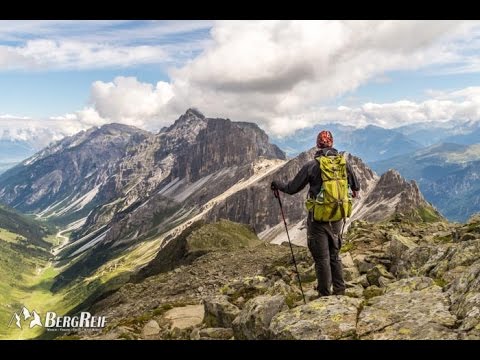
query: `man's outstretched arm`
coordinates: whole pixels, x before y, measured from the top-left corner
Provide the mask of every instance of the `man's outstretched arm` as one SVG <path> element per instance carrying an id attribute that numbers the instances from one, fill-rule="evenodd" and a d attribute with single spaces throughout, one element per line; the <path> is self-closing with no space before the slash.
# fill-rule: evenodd
<path id="1" fill-rule="evenodd" d="M 283 192 L 291 195 L 296 193 L 300 191 L 307 185 L 309 181 L 308 168 L 308 164 L 305 164 L 300 170 L 294 178 L 294 179 L 287 184 L 277 181 L 272 181 L 271 185 L 272 189 L 277 189 Z"/>
<path id="2" fill-rule="evenodd" d="M 348 182 L 350 186 L 351 190 L 356 192 L 360 191 L 360 184 L 356 175 L 351 166 L 347 162 L 347 174 Z"/>

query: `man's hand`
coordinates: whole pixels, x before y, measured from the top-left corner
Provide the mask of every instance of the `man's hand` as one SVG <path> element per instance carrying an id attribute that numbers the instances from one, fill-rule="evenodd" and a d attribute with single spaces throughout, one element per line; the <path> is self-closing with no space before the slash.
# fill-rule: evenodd
<path id="1" fill-rule="evenodd" d="M 276 181 L 272 181 L 271 184 L 271 190 L 274 190 L 272 191 L 278 190 L 278 183 Z"/>
<path id="2" fill-rule="evenodd" d="M 352 191 L 352 198 L 356 198 L 358 194 L 357 191 L 353 190 Z"/>

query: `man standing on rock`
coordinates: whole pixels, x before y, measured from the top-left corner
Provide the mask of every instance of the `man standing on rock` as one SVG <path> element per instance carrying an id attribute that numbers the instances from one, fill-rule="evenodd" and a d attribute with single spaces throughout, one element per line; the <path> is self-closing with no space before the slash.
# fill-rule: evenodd
<path id="1" fill-rule="evenodd" d="M 330 296 L 333 284 L 333 295 L 343 295 L 345 291 L 345 286 L 341 261 L 339 254 L 341 246 L 341 233 L 344 220 L 326 221 L 319 221 L 314 218 L 323 218 L 311 208 L 308 213 L 307 224 L 307 244 L 314 260 L 318 284 L 317 289 L 320 296 Z M 292 181 L 287 184 L 272 180 L 271 190 L 278 190 L 291 195 L 300 192 L 308 183 L 310 186 L 307 203 L 310 201 L 318 203 L 319 196 L 324 196 L 324 179 L 328 179 L 324 174 L 322 179 L 321 157 L 335 157 L 340 154 L 333 146 L 333 137 L 330 131 L 321 131 L 317 137 L 317 146 L 318 150 L 315 154 L 315 158 L 304 165 Z M 356 197 L 360 187 L 356 176 L 349 164 L 346 163 L 346 179 L 351 190 L 351 196 Z M 342 176 L 336 176 L 327 180 L 339 185 L 337 180 Z M 347 217 L 342 207 L 342 218 Z M 334 168 L 334 174 L 338 174 L 336 168 Z M 339 210 L 335 208 L 332 212 Z"/>

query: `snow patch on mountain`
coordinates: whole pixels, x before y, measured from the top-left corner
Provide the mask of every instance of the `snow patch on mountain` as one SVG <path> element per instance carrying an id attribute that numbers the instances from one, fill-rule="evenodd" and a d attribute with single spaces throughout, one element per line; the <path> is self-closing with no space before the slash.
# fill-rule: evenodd
<path id="1" fill-rule="evenodd" d="M 65 214 L 70 211 L 72 212 L 76 212 L 80 210 L 81 210 L 93 200 L 98 193 L 101 186 L 102 185 L 97 185 L 92 189 L 88 192 L 61 210 L 55 213 L 55 216 L 60 216 Z"/>
<path id="2" fill-rule="evenodd" d="M 103 240 L 104 240 L 106 235 L 109 230 L 107 230 L 102 233 L 87 243 L 71 254 L 72 257 L 77 255 L 89 249 L 95 245 Z"/>

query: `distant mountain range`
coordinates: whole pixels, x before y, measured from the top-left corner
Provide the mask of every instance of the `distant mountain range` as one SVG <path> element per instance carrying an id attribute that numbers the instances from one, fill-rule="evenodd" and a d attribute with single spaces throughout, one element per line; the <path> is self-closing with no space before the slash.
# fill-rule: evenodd
<path id="1" fill-rule="evenodd" d="M 30 143 L 23 141 L 16 140 L 0 139 L 0 173 L 1 173 L 14 166 L 32 155 L 37 151 Z"/>
<path id="2" fill-rule="evenodd" d="M 423 147 L 421 144 L 394 130 L 385 129 L 380 127 L 371 125 L 364 128 L 357 129 L 357 128 L 335 124 L 329 124 L 325 125 L 317 125 L 311 128 L 304 129 L 300 130 L 289 136 L 282 138 L 275 138 L 271 141 L 286 151 L 287 155 L 294 156 L 303 151 L 315 146 L 317 134 L 324 129 L 331 131 L 334 137 L 334 147 L 342 151 L 346 151 L 358 156 L 367 162 L 385 159 L 398 155 L 410 152 Z"/>
<path id="3" fill-rule="evenodd" d="M 480 144 L 470 145 L 471 146 L 449 143 L 443 143 L 390 159 L 371 163 L 372 168 L 379 173 L 395 168 L 407 179 L 415 179 L 419 184 L 421 190 L 425 197 L 440 210 L 443 215 L 452 220 L 465 221 L 473 214 L 480 211 Z"/>
<path id="4" fill-rule="evenodd" d="M 339 150 L 350 152 L 368 162 L 378 161 L 413 152 L 419 149 L 439 143 L 446 142 L 468 145 L 480 142 L 480 122 L 465 122 L 451 121 L 446 123 L 430 122 L 417 123 L 392 129 L 385 129 L 381 127 L 370 125 L 363 128 L 357 128 L 350 126 L 345 126 L 337 123 L 333 124 L 316 125 L 312 127 L 299 130 L 292 134 L 282 138 L 273 138 L 272 142 L 276 144 L 290 156 L 295 156 L 315 145 L 318 132 L 322 130 L 330 130 L 334 137 L 334 146 Z"/>

